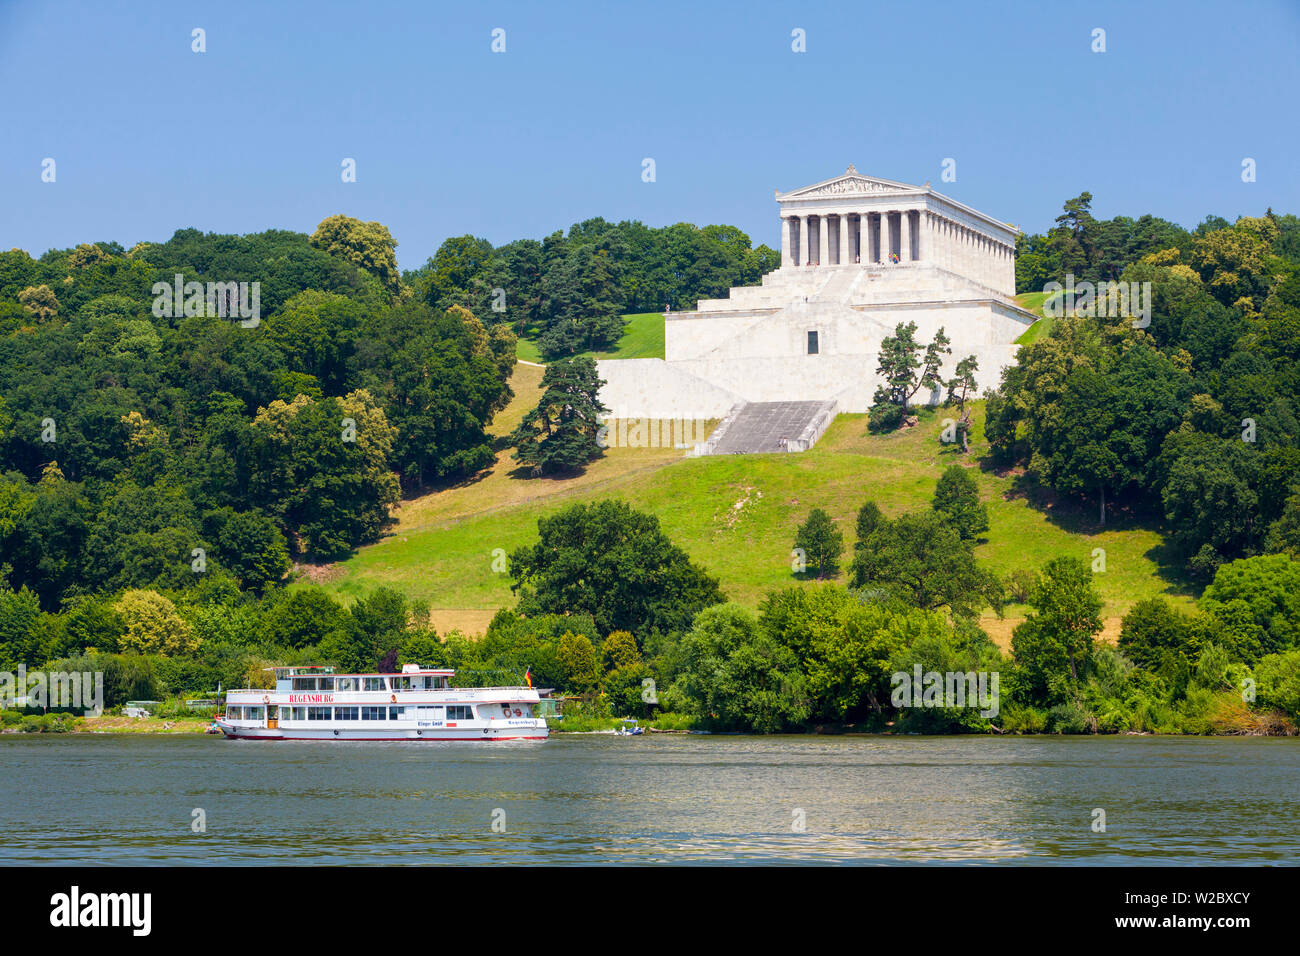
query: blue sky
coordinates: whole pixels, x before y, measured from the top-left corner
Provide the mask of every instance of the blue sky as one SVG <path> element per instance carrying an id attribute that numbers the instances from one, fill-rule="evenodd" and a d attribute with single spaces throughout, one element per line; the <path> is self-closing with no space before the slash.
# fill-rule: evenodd
<path id="1" fill-rule="evenodd" d="M 1097 216 L 1156 214 L 1192 227 L 1208 214 L 1300 213 L 1300 56 L 1300 2 L 849 3 L 560 2 L 484 3 L 36 2 L 0 1 L 0 245 L 40 253 L 84 241 L 163 241 L 182 226 L 236 234 L 283 227 L 309 233 L 323 217 L 340 212 L 389 226 L 403 269 L 421 265 L 447 236 L 474 233 L 497 243 L 547 234 L 589 217 L 736 224 L 758 242 L 779 245 L 779 224 L 771 193 L 830 178 L 852 162 L 863 172 L 910 182 L 932 181 L 942 192 L 1032 232 L 1048 228 L 1064 200 L 1088 188 Z M 1241 182 L 1242 158 L 1257 160 L 1257 182 Z M 356 159 L 357 182 L 339 178 L 343 157 Z M 491 30 L 506 30 L 506 53 L 491 53 Z M 190 51 L 194 27 L 206 30 L 207 53 Z M 791 30 L 806 31 L 807 53 L 791 52 Z M 1106 53 L 1091 52 L 1092 30 L 1106 29 Z M 956 182 L 940 182 L 943 159 L 956 159 Z M 56 159 L 56 183 L 40 181 L 45 157 Z M 645 157 L 656 161 L 657 182 L 641 181 Z"/>

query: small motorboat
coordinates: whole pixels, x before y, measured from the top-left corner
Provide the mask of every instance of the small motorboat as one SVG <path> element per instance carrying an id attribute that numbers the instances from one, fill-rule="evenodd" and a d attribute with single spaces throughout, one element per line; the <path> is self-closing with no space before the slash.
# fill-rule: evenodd
<path id="1" fill-rule="evenodd" d="M 628 736 L 643 735 L 645 731 L 643 727 L 639 726 L 635 721 L 625 721 L 624 724 L 629 724 L 632 726 L 620 726 L 614 731 L 615 735 L 624 736 Z"/>

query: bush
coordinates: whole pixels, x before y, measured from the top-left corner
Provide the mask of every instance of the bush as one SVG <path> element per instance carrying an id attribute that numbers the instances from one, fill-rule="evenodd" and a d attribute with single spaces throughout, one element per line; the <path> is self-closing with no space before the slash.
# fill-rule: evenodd
<path id="1" fill-rule="evenodd" d="M 649 723 L 655 728 L 661 730 L 681 731 L 696 729 L 700 723 L 698 719 L 687 714 L 679 713 L 660 713 Z"/>
<path id="2" fill-rule="evenodd" d="M 21 717 L 20 730 L 24 733 L 66 733 L 71 731 L 75 724 L 75 718 L 72 714 L 56 713 L 29 715 Z"/>
<path id="3" fill-rule="evenodd" d="M 1001 727 L 1006 732 L 1032 734 L 1042 733 L 1047 728 L 1048 716 L 1046 711 L 1028 705 L 1022 706 L 1013 704 L 1005 707 L 1002 714 Z"/>
<path id="4" fill-rule="evenodd" d="M 903 421 L 903 410 L 900 405 L 890 402 L 875 404 L 870 408 L 868 418 L 868 430 L 872 433 L 882 433 L 896 431 Z"/>
<path id="5" fill-rule="evenodd" d="M 1038 579 L 1036 572 L 1025 569 L 1021 569 L 1011 572 L 1006 581 L 1006 587 L 1008 598 L 1014 603 L 1023 604 L 1027 603 L 1031 592 Z"/>
<path id="6" fill-rule="evenodd" d="M 1091 712 L 1077 702 L 1071 701 L 1053 706 L 1048 713 L 1048 726 L 1051 733 L 1072 734 L 1095 733 L 1097 729 L 1097 720 Z"/>

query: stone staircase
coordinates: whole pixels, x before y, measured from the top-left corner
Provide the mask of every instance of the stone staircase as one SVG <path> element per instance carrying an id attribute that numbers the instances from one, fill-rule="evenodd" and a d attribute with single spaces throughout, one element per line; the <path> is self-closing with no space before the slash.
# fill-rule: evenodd
<path id="1" fill-rule="evenodd" d="M 754 402 L 737 404 L 703 444 L 698 445 L 692 455 L 773 453 L 805 451 L 812 447 L 833 421 L 839 407 L 835 401 L 794 401 L 790 402 Z"/>

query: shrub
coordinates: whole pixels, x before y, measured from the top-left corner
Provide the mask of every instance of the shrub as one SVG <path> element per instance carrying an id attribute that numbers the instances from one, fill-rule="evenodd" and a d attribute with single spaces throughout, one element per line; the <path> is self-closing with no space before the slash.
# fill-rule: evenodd
<path id="1" fill-rule="evenodd" d="M 691 715 L 680 713 L 661 713 L 655 717 L 651 723 L 656 729 L 679 731 L 696 729 L 700 721 Z"/>
<path id="2" fill-rule="evenodd" d="M 891 432 L 897 430 L 903 421 L 903 410 L 900 405 L 890 402 L 876 403 L 870 408 L 868 418 L 868 430 L 873 433 Z"/>
<path id="3" fill-rule="evenodd" d="M 1002 715 L 1001 727 L 1005 732 L 1035 734 L 1041 733 L 1046 729 L 1048 721 L 1048 715 L 1046 711 L 1027 705 L 1012 705 L 1005 706 Z"/>
<path id="4" fill-rule="evenodd" d="M 1068 701 L 1052 707 L 1048 714 L 1048 724 L 1050 732 L 1061 734 L 1072 734 L 1095 733 L 1097 729 L 1097 721 L 1095 716 L 1078 702 Z"/>
<path id="5" fill-rule="evenodd" d="M 1027 603 L 1031 592 L 1038 579 L 1036 572 L 1024 568 L 1011 572 L 1006 581 L 1006 587 L 1009 600 L 1015 603 L 1022 604 Z"/>

